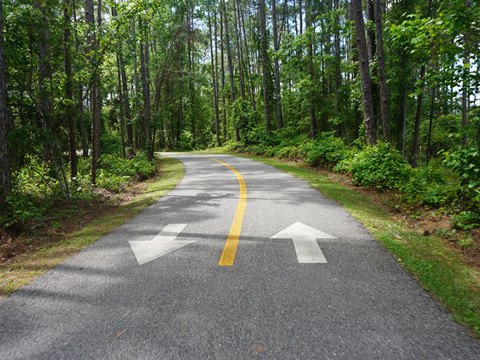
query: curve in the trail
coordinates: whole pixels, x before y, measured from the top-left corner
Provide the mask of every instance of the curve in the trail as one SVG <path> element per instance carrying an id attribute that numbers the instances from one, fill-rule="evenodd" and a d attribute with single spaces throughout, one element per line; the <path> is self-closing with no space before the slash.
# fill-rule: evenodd
<path id="1" fill-rule="evenodd" d="M 227 163 L 218 159 L 210 158 L 212 160 L 217 162 L 226 167 L 234 173 L 237 179 L 239 186 L 239 198 L 236 210 L 230 231 L 225 244 L 219 263 L 220 266 L 233 266 L 237 249 L 238 247 L 243 220 L 245 213 L 247 198 L 247 188 L 246 183 L 242 175 L 234 167 Z"/>

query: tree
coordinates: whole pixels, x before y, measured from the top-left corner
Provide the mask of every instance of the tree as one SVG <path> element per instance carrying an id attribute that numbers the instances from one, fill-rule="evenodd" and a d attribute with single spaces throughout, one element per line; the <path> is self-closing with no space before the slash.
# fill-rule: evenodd
<path id="1" fill-rule="evenodd" d="M 364 110 L 364 118 L 367 141 L 370 145 L 374 145 L 376 142 L 376 135 L 372 97 L 371 86 L 371 81 L 369 69 L 369 65 L 366 40 L 365 37 L 365 28 L 363 19 L 362 0 L 352 0 L 352 16 L 354 21 L 360 70 L 363 106 Z"/>
<path id="2" fill-rule="evenodd" d="M 101 106 L 100 79 L 99 69 L 100 65 L 100 59 L 98 51 L 98 45 L 96 35 L 96 31 L 93 0 L 85 0 L 85 20 L 87 27 L 87 51 L 90 55 L 90 62 L 92 74 L 90 88 L 90 101 L 92 112 L 92 157 L 91 178 L 92 184 L 96 184 L 96 175 L 101 152 Z M 97 27 L 101 26 L 101 0 L 99 0 L 97 6 Z"/>
<path id="3" fill-rule="evenodd" d="M 374 0 L 375 24 L 375 34 L 377 50 L 377 59 L 378 61 L 377 68 L 379 80 L 380 96 L 380 115 L 382 126 L 384 140 L 390 140 L 390 128 L 388 120 L 389 114 L 388 94 L 385 64 L 385 60 L 383 40 L 382 8 L 381 0 Z"/>
<path id="4" fill-rule="evenodd" d="M 260 44 L 260 48 L 262 68 L 262 88 L 264 107 L 265 123 L 265 127 L 267 131 L 271 131 L 270 99 L 270 86 L 269 81 L 270 75 L 269 70 L 268 47 L 268 41 L 266 31 L 266 17 L 265 0 L 261 0 L 258 2 L 259 20 Z"/>
<path id="5" fill-rule="evenodd" d="M 3 1 L 0 0 L 0 210 L 0 214 L 7 209 L 6 202 L 6 198 L 10 191 L 10 173 L 7 140 L 7 121 L 8 116 L 7 101 L 6 77 L 4 55 L 3 24 Z"/>
<path id="6" fill-rule="evenodd" d="M 280 48 L 280 44 L 278 34 L 277 23 L 276 0 L 271 0 L 272 14 L 272 21 L 273 37 L 275 54 L 274 61 L 274 68 L 275 90 L 275 101 L 276 105 L 277 125 L 279 129 L 283 128 L 283 118 L 281 98 L 281 89 L 280 72 L 280 68 L 278 56 L 278 52 Z"/>

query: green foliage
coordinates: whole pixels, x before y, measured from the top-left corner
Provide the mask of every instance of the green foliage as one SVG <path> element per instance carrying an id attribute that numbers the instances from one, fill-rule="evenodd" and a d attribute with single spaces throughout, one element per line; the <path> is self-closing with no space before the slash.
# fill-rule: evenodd
<path id="1" fill-rule="evenodd" d="M 313 142 L 306 143 L 301 147 L 305 155 L 304 161 L 310 166 L 317 166 L 322 165 L 328 168 L 331 168 L 349 156 L 349 151 L 343 139 L 337 137 L 332 133 L 323 133 Z"/>
<path id="2" fill-rule="evenodd" d="M 102 153 L 105 154 L 112 154 L 121 155 L 122 153 L 122 143 L 120 135 L 116 133 L 112 132 L 104 132 L 102 135 Z"/>
<path id="3" fill-rule="evenodd" d="M 452 217 L 452 227 L 463 230 L 471 230 L 477 227 L 480 227 L 480 211 L 463 211 L 457 214 Z"/>
<path id="4" fill-rule="evenodd" d="M 17 227 L 25 227 L 28 223 L 40 221 L 43 217 L 43 214 L 46 209 L 47 205 L 45 202 L 40 202 L 32 196 L 16 192 L 7 196 L 6 201 L 10 210 L 4 215 L 0 217 L 0 224 L 3 224 L 6 228 Z"/>
<path id="5" fill-rule="evenodd" d="M 462 206 L 466 211 L 457 215 L 458 218 L 453 220 L 454 225 L 460 228 L 470 228 L 480 226 L 480 151 L 476 148 L 465 148 L 451 152 L 447 152 L 445 157 L 444 164 L 455 171 L 459 177 L 461 186 L 458 191 L 458 198 Z"/>
<path id="6" fill-rule="evenodd" d="M 134 180 L 145 179 L 153 175 L 156 169 L 155 164 L 148 161 L 146 157 L 140 155 L 131 159 L 127 159 L 109 154 L 103 154 L 100 160 L 100 168 L 98 172 L 97 186 L 116 192 L 120 191 L 130 182 Z"/>
<path id="7" fill-rule="evenodd" d="M 180 135 L 180 137 L 178 145 L 178 149 L 181 150 L 185 151 L 189 151 L 193 150 L 193 136 L 191 132 L 187 130 L 184 130 Z"/>
<path id="8" fill-rule="evenodd" d="M 352 161 L 351 167 L 353 183 L 368 187 L 374 187 L 380 189 L 397 189 L 409 180 L 411 172 L 411 168 L 399 152 L 385 143 L 379 143 L 378 145 L 368 147 L 356 155 Z"/>
<path id="9" fill-rule="evenodd" d="M 58 193 L 58 180 L 56 179 L 51 165 L 44 162 L 39 158 L 34 156 L 26 156 L 24 166 L 13 174 L 12 178 L 15 190 L 18 193 L 34 196 L 49 196 Z"/>
<path id="10" fill-rule="evenodd" d="M 447 175 L 443 172 L 430 166 L 413 169 L 410 177 L 408 181 L 399 188 L 403 194 L 403 199 L 410 204 L 420 204 L 434 206 L 438 206 L 447 205 L 455 200 L 457 191 L 459 184 L 452 178 L 447 178 Z"/>

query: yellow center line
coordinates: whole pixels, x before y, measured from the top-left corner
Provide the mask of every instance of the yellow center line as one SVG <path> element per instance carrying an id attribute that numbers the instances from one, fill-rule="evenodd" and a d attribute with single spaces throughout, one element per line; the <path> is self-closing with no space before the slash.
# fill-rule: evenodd
<path id="1" fill-rule="evenodd" d="M 219 266 L 233 266 L 239 240 L 246 207 L 247 195 L 247 188 L 245 180 L 239 172 L 232 166 L 220 160 L 211 158 L 210 160 L 216 161 L 231 170 L 235 174 L 240 188 L 239 195 L 239 199 L 231 228 L 228 236 L 219 262 Z"/>

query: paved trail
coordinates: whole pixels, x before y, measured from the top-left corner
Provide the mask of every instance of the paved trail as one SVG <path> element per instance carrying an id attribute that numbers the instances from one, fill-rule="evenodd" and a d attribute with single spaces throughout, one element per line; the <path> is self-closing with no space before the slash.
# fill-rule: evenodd
<path id="1" fill-rule="evenodd" d="M 480 342 L 469 337 L 466 329 L 450 320 L 446 311 L 434 301 L 356 221 L 335 203 L 323 197 L 304 182 L 270 167 L 247 159 L 217 155 L 173 154 L 185 164 L 186 176 L 176 189 L 129 222 L 0 303 L 0 359 L 238 359 L 258 358 L 289 359 L 480 359 Z"/>

